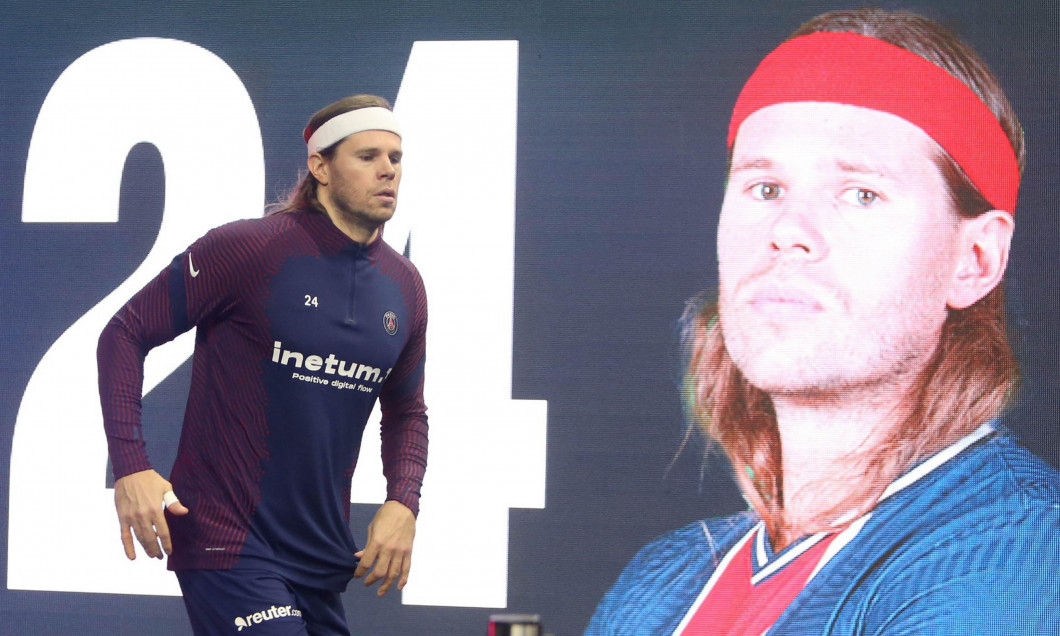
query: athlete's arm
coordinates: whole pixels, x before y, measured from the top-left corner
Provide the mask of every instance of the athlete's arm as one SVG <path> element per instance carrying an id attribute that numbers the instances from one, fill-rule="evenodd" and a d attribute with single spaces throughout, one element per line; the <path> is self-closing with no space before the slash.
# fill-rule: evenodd
<path id="1" fill-rule="evenodd" d="M 418 514 L 420 493 L 427 463 L 428 437 L 428 424 L 424 396 L 425 341 L 427 321 L 426 294 L 417 274 L 415 292 L 416 304 L 413 309 L 410 338 L 382 387 L 380 395 L 381 421 L 381 450 L 383 470 L 387 483 L 387 501 L 396 501 L 408 508 L 414 515 Z"/>
<path id="2" fill-rule="evenodd" d="M 133 297 L 111 320 L 102 332 L 98 346 L 99 388 L 109 452 L 115 477 L 115 503 L 125 555 L 131 560 L 135 558 L 134 535 L 148 555 L 157 559 L 172 552 L 169 530 L 163 512 L 163 495 L 173 487 L 152 468 L 146 452 L 141 423 L 141 402 L 145 357 L 151 349 L 176 337 L 181 331 L 171 318 L 170 277 L 181 273 L 171 265 Z M 187 508 L 174 506 L 173 514 L 186 514 Z"/>
<path id="3" fill-rule="evenodd" d="M 136 557 L 131 538 L 135 535 L 149 555 L 160 558 L 159 539 L 166 554 L 172 552 L 168 528 L 162 510 L 164 492 L 172 490 L 170 483 L 153 470 L 147 455 L 141 426 L 141 405 L 145 358 L 150 350 L 189 330 L 207 316 L 214 314 L 232 302 L 222 290 L 229 287 L 230 274 L 220 267 L 214 267 L 201 277 L 217 243 L 215 230 L 173 260 L 171 264 L 127 302 L 107 324 L 100 337 L 97 352 L 99 390 L 105 431 L 115 479 L 115 501 L 125 553 L 131 559 Z M 169 507 L 172 514 L 185 514 L 188 510 L 180 504 Z"/>
<path id="4" fill-rule="evenodd" d="M 365 549 L 355 554 L 361 559 L 354 576 L 360 578 L 366 575 L 365 585 L 369 586 L 380 580 L 384 581 L 376 592 L 382 597 L 396 581 L 398 590 L 405 588 L 411 566 L 411 554 L 420 494 L 427 461 L 427 418 L 423 395 L 425 339 L 427 319 L 426 296 L 417 274 L 415 291 L 416 305 L 413 312 L 410 338 L 383 386 L 380 394 L 381 420 L 381 450 L 384 474 L 387 482 L 387 501 L 381 506 L 370 525 Z"/>

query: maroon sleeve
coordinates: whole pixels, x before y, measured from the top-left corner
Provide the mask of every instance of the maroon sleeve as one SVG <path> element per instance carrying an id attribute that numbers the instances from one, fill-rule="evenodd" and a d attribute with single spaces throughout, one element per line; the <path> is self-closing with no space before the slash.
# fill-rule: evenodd
<path id="1" fill-rule="evenodd" d="M 395 500 L 405 505 L 418 515 L 420 494 L 427 463 L 428 431 L 426 408 L 423 397 L 427 311 L 426 295 L 419 274 L 413 269 L 410 282 L 415 302 L 413 308 L 413 327 L 410 338 L 396 364 L 382 388 L 380 402 L 382 414 L 381 431 L 381 448 L 383 471 L 387 481 L 387 500 Z"/>
<path id="2" fill-rule="evenodd" d="M 97 354 L 99 390 L 105 431 L 115 479 L 152 467 L 146 453 L 141 424 L 141 404 L 145 358 L 150 350 L 171 340 L 212 316 L 224 312 L 233 302 L 233 282 L 241 271 L 233 255 L 238 256 L 240 242 L 229 239 L 235 224 L 213 230 L 175 258 L 170 265 L 128 301 L 105 326 L 98 343 Z"/>
<path id="3" fill-rule="evenodd" d="M 145 357 L 151 349 L 175 338 L 179 333 L 173 319 L 169 295 L 171 266 L 165 269 L 117 312 L 104 329 L 100 337 L 97 350 L 99 389 L 105 429 L 115 480 L 126 475 L 151 468 L 145 449 L 141 424 L 141 402 Z"/>

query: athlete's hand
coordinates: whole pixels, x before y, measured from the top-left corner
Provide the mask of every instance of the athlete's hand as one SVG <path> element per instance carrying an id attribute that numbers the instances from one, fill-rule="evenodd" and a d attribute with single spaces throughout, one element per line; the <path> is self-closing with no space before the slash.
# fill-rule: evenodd
<path id="1" fill-rule="evenodd" d="M 172 491 L 172 485 L 154 470 L 145 470 L 122 477 L 115 482 L 115 504 L 121 528 L 121 537 L 126 556 L 131 560 L 135 560 L 133 534 L 150 557 L 161 559 L 163 550 L 167 555 L 172 553 L 172 545 L 168 527 L 163 510 L 164 494 Z M 173 497 L 168 507 L 171 514 L 183 515 L 188 513 L 188 509 Z"/>
<path id="2" fill-rule="evenodd" d="M 379 580 L 383 581 L 376 593 L 382 597 L 397 580 L 397 590 L 403 589 L 407 582 L 411 564 L 411 553 L 415 530 L 415 517 L 410 509 L 401 503 L 392 500 L 386 502 L 380 507 L 368 528 L 367 541 L 364 549 L 355 554 L 360 560 L 354 574 L 355 579 L 367 575 L 364 582 L 365 586 L 370 586 Z"/>

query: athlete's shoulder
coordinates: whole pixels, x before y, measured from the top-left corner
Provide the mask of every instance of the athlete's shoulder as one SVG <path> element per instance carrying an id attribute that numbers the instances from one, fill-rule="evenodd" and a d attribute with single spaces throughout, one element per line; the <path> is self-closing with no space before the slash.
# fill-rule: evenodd
<path id="1" fill-rule="evenodd" d="M 641 575 L 651 572 L 663 577 L 676 575 L 682 570 L 699 568 L 706 563 L 713 569 L 733 545 L 757 523 L 757 518 L 752 512 L 744 512 L 736 515 L 693 522 L 677 529 L 664 533 L 643 547 L 631 561 L 630 566 Z"/>
<path id="2" fill-rule="evenodd" d="M 1060 473 L 1046 461 L 1030 452 L 1011 431 L 996 423 L 997 432 L 950 461 L 953 467 L 943 467 L 937 478 L 926 483 L 922 489 L 929 499 L 937 502 L 934 507 L 940 524 L 972 528 L 974 532 L 998 532 L 1015 533 L 1019 524 L 1041 515 L 1060 515 Z"/>
<path id="3" fill-rule="evenodd" d="M 1060 516 L 1060 472 L 1026 449 L 1008 429 L 995 422 L 996 432 L 978 441 L 882 503 L 874 513 L 866 529 L 881 546 L 890 542 L 896 556 L 906 553 L 913 559 L 927 558 L 922 553 L 937 551 L 940 545 L 957 552 L 978 544 L 985 538 L 1013 547 L 1021 543 L 1038 544 L 1040 537 L 1036 535 L 1042 523 L 1056 523 Z M 907 527 L 907 532 L 893 533 L 894 527 Z M 1060 533 L 1054 533 L 1053 541 L 1060 541 Z"/>
<path id="4" fill-rule="evenodd" d="M 292 230 L 297 224 L 296 212 L 262 217 L 242 219 L 226 223 L 211 230 L 202 238 L 218 242 L 246 242 L 250 243 L 267 242 L 276 236 Z"/>
<path id="5" fill-rule="evenodd" d="M 981 511 L 967 512 L 967 519 L 967 528 L 954 534 L 980 544 L 988 551 L 998 550 L 1000 554 L 1012 554 L 1012 562 L 1024 560 L 1027 568 L 1049 568 L 1054 574 L 1060 570 L 1060 471 L 1024 447 L 1014 435 L 1003 429 L 989 445 L 990 452 L 980 482 L 987 498 Z"/>
<path id="6" fill-rule="evenodd" d="M 1032 453 L 1008 430 L 1002 428 L 993 444 L 992 452 L 989 458 L 989 472 L 998 475 L 1000 482 L 997 487 L 1001 496 L 1014 498 L 1021 506 L 1060 508 L 1060 471 L 1040 457 Z"/>
<path id="7" fill-rule="evenodd" d="M 418 270 L 411 260 L 380 238 L 376 242 L 376 256 L 381 262 L 385 262 L 388 266 L 388 269 L 396 269 L 415 280 L 422 286 L 422 278 Z"/>
<path id="8" fill-rule="evenodd" d="M 844 594 L 851 600 L 845 604 L 834 633 L 1003 634 L 1030 634 L 1060 618 L 1060 590 L 1055 583 L 1060 566 L 1060 509 L 1056 470 L 1024 448 L 1005 428 L 969 448 L 877 510 L 856 539 L 836 559 L 843 562 L 839 571 L 857 572 L 857 584 Z M 864 631 L 854 630 L 855 624 L 869 627 Z"/>
<path id="9" fill-rule="evenodd" d="M 249 218 L 229 222 L 211 229 L 193 243 L 191 247 L 192 251 L 213 250 L 227 251 L 233 249 L 239 250 L 243 245 L 252 246 L 268 241 L 270 236 L 274 234 L 276 224 L 271 218 Z"/>
<path id="10" fill-rule="evenodd" d="M 626 566 L 617 580 L 601 601 L 586 631 L 584 636 L 658 634 L 671 633 L 729 549 L 758 522 L 754 513 L 746 512 L 733 516 L 694 522 L 661 535 L 641 548 Z"/>
<path id="11" fill-rule="evenodd" d="M 294 213 L 243 219 L 230 222 L 212 229 L 190 246 L 188 251 L 195 255 L 196 262 L 209 258 L 220 265 L 225 264 L 234 268 L 253 266 L 259 267 L 270 258 L 286 251 L 273 248 L 279 243 L 292 242 L 285 238 L 298 231 L 298 216 Z"/>

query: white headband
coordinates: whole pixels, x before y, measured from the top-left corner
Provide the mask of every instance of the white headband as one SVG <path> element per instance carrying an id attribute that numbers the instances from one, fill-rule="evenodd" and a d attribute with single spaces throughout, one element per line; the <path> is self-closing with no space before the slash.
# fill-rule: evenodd
<path id="1" fill-rule="evenodd" d="M 307 142 L 308 155 L 311 155 L 329 147 L 339 141 L 352 134 L 372 130 L 381 130 L 391 132 L 401 137 L 401 133 L 395 116 L 392 111 L 381 107 L 367 107 L 346 112 L 338 115 L 328 120 L 312 133 Z"/>

